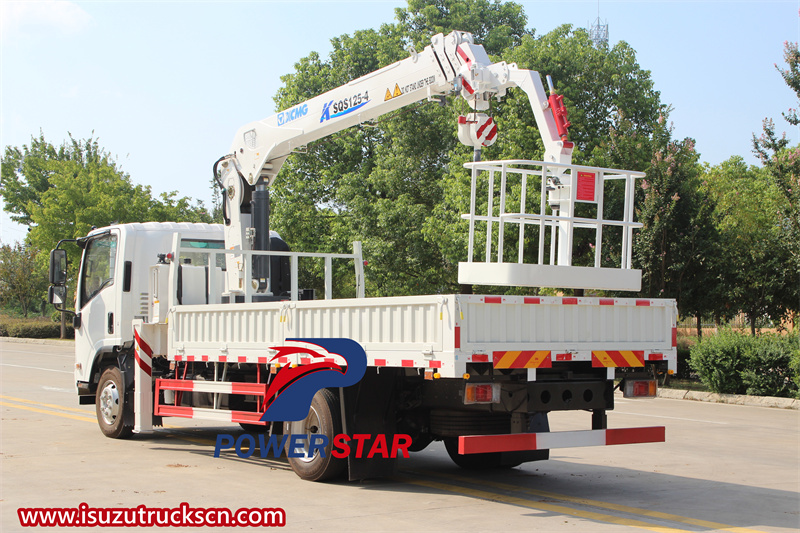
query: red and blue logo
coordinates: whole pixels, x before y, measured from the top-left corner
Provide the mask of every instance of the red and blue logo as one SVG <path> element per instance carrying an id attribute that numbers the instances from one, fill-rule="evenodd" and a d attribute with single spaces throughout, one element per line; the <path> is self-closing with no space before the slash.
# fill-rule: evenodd
<path id="1" fill-rule="evenodd" d="M 358 383 L 365 374 L 367 363 L 366 353 L 360 344 L 351 339 L 343 338 L 297 338 L 288 340 L 292 345 L 271 348 L 279 352 L 270 361 L 298 356 L 303 364 L 293 367 L 285 366 L 275 375 L 266 392 L 265 409 L 260 421 L 298 421 L 307 418 L 314 395 L 323 388 L 346 387 Z"/>

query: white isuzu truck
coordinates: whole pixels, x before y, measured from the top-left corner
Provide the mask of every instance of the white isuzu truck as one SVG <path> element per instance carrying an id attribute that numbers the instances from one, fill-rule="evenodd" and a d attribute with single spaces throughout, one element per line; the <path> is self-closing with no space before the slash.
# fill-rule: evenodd
<path id="1" fill-rule="evenodd" d="M 519 69 L 515 64 L 493 63 L 469 33 L 437 34 L 423 51 L 268 118 L 240 128 L 229 153 L 214 164 L 214 175 L 224 192 L 224 224 L 152 223 L 121 224 L 94 230 L 76 242 L 82 249 L 74 312 L 66 310 L 66 253 L 60 244 L 51 254 L 51 301 L 73 315 L 76 334 L 75 379 L 80 403 L 95 403 L 101 432 L 114 439 L 151 431 L 169 416 L 239 423 L 249 430 L 308 436 L 306 443 L 288 455 L 293 470 L 304 479 L 323 480 L 346 473 L 351 480 L 391 474 L 397 460 L 390 457 L 336 457 L 330 453 L 336 435 L 408 436 L 411 451 L 421 450 L 434 440 L 443 440 L 452 459 L 462 467 L 508 466 L 547 458 L 553 448 L 664 441 L 664 427 L 607 429 L 607 412 L 614 408 L 614 389 L 621 386 L 626 396 L 654 397 L 658 375 L 676 370 L 676 305 L 674 300 L 576 296 L 511 296 L 452 294 L 365 298 L 361 244 L 354 243 L 352 255 L 293 252 L 269 227 L 269 188 L 289 154 L 306 144 L 415 102 L 461 96 L 473 111 L 458 120 L 458 137 L 477 154 L 497 138 L 497 126 L 487 114 L 490 98 L 503 98 L 509 88 L 526 92 L 545 146 L 544 161 L 477 161 L 465 165 L 472 177 L 470 212 L 462 215 L 470 243 L 458 273 L 459 284 L 581 289 L 597 293 L 640 290 L 641 272 L 631 266 L 635 183 L 643 173 L 572 165 L 566 110 L 551 84 L 549 98 L 538 72 Z M 269 387 L 285 373 L 321 362 L 345 368 L 341 355 L 308 348 L 312 339 L 353 339 L 366 353 L 366 369 L 358 384 L 324 387 L 316 393 L 303 420 L 265 420 L 265 411 L 277 392 Z M 352 261 L 357 298 L 333 299 L 333 261 Z M 299 261 L 322 261 L 326 270 L 324 295 L 298 288 Z M 567 410 L 587 411 L 586 431 L 549 432 L 548 417 Z M 574 230 L 594 232 L 594 265 L 573 265 Z M 604 195 L 611 190 L 624 193 L 623 215 L 613 219 L 604 214 Z M 619 236 L 617 266 L 601 265 L 602 248 L 611 235 Z M 313 446 L 315 435 L 325 436 L 326 447 Z"/>

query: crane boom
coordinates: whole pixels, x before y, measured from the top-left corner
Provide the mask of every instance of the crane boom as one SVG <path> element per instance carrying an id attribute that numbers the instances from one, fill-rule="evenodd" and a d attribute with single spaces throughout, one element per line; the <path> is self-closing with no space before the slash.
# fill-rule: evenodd
<path id="1" fill-rule="evenodd" d="M 455 31 L 447 35 L 436 34 L 422 52 L 411 51 L 410 56 L 267 118 L 247 124 L 236 133 L 229 155 L 222 158 L 221 186 L 225 189 L 226 247 L 230 249 L 269 250 L 269 188 L 289 154 L 302 146 L 419 101 L 456 93 L 466 99 L 473 112 L 459 120 L 459 140 L 477 148 L 490 145 L 496 138 L 496 125 L 482 112 L 488 110 L 490 98 L 504 98 L 508 88 L 519 87 L 527 94 L 544 143 L 546 161 L 570 164 L 573 144 L 564 135 L 563 122 L 555 117 L 538 72 L 516 68 L 516 64 L 492 63 L 482 46 L 474 44 L 472 34 Z M 268 291 L 268 258 L 255 258 L 252 284 L 258 293 Z M 242 289 L 241 260 L 229 255 L 229 290 Z"/>

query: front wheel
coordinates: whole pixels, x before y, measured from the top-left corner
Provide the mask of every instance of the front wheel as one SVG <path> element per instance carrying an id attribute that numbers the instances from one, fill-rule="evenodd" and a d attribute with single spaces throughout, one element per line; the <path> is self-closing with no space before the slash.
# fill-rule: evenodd
<path id="1" fill-rule="evenodd" d="M 331 479 L 340 475 L 346 467 L 346 458 L 334 458 L 331 453 L 334 437 L 341 432 L 341 419 L 339 403 L 335 394 L 328 389 L 320 389 L 313 398 L 308 415 L 304 420 L 292 422 L 285 422 L 284 433 L 288 435 L 287 444 L 287 452 L 289 464 L 297 475 L 303 479 L 313 481 L 321 481 Z M 324 449 L 324 457 L 318 448 L 311 448 L 312 437 L 316 442 L 320 442 L 319 435 L 324 435 L 327 439 L 327 444 Z M 306 439 L 297 439 L 298 446 L 291 446 L 292 435 L 303 435 Z"/>
<path id="2" fill-rule="evenodd" d="M 110 438 L 120 439 L 131 437 L 133 427 L 125 424 L 125 414 L 132 408 L 125 400 L 125 387 L 121 372 L 117 367 L 110 367 L 103 372 L 99 381 L 96 396 L 96 411 L 98 423 L 103 434 Z"/>

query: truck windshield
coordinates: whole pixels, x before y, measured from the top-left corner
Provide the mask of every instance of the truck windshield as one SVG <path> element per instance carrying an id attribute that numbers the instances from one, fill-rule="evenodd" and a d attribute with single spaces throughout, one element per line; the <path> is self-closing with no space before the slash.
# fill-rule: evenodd
<path id="1" fill-rule="evenodd" d="M 115 235 L 108 234 L 92 240 L 88 243 L 84 258 L 84 262 L 81 274 L 80 304 L 81 308 L 105 287 L 113 284 L 115 273 L 115 268 L 117 245 L 117 239 Z"/>

